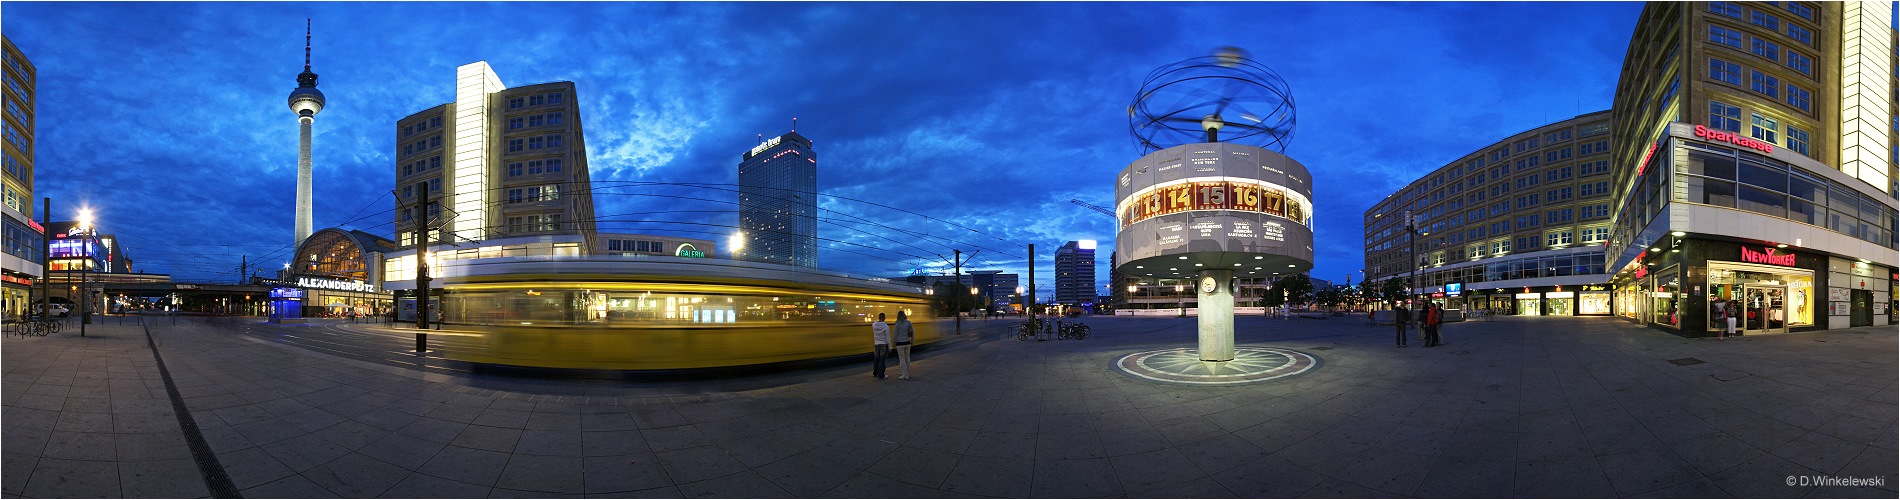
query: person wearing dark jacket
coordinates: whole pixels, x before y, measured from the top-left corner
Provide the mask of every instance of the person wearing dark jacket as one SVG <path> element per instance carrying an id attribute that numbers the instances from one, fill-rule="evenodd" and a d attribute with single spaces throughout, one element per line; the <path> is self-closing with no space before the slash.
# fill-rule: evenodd
<path id="1" fill-rule="evenodd" d="M 1409 308 L 1403 307 L 1394 307 L 1395 317 L 1397 347 L 1403 347 L 1407 346 L 1407 332 L 1408 326 L 1411 321 Z"/>

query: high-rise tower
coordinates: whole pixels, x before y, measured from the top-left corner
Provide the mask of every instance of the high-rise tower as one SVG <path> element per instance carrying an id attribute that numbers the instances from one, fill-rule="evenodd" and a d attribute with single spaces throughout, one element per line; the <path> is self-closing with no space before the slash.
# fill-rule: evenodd
<path id="1" fill-rule="evenodd" d="M 736 259 L 817 268 L 816 205 L 816 156 L 810 140 L 794 131 L 759 144 L 743 155 L 739 170 L 739 215 L 743 244 L 736 248 Z"/>
<path id="2" fill-rule="evenodd" d="M 303 72 L 297 76 L 298 87 L 289 94 L 288 106 L 297 113 L 300 126 L 300 136 L 295 221 L 295 245 L 300 245 L 312 232 L 312 190 L 311 186 L 312 166 L 311 156 L 312 126 L 315 116 L 325 105 L 325 97 L 317 88 L 318 75 L 311 71 L 309 60 L 310 52 L 310 36 L 309 21 L 307 18 L 306 35 L 306 61 Z"/>

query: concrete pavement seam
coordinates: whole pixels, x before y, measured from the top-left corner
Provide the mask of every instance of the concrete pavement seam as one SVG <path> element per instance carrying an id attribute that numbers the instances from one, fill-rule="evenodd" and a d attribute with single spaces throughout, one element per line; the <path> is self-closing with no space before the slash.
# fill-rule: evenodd
<path id="1" fill-rule="evenodd" d="M 207 487 L 214 498 L 243 498 L 204 438 L 189 409 L 184 403 L 182 397 L 157 348 L 148 326 L 141 324 L 164 384 L 178 422 Z"/>

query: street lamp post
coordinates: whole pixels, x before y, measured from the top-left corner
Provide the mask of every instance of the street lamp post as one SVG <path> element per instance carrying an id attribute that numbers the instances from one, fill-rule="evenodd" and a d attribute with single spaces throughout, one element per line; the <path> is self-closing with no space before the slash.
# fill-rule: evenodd
<path id="1" fill-rule="evenodd" d="M 81 277 L 79 289 L 79 299 L 81 319 L 80 337 L 85 337 L 86 327 L 91 321 L 89 302 L 89 271 L 94 250 L 91 245 L 92 225 L 92 214 L 90 209 L 82 208 L 78 219 L 79 225 L 84 235 L 81 242 L 84 253 L 84 261 L 81 266 Z"/>

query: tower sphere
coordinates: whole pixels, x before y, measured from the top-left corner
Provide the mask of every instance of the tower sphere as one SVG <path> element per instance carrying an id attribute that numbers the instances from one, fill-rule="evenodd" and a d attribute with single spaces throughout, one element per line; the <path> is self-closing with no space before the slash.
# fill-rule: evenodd
<path id="1" fill-rule="evenodd" d="M 301 116 L 312 116 L 320 112 L 325 103 L 324 94 L 314 87 L 300 87 L 291 92 L 288 99 L 289 108 Z"/>

